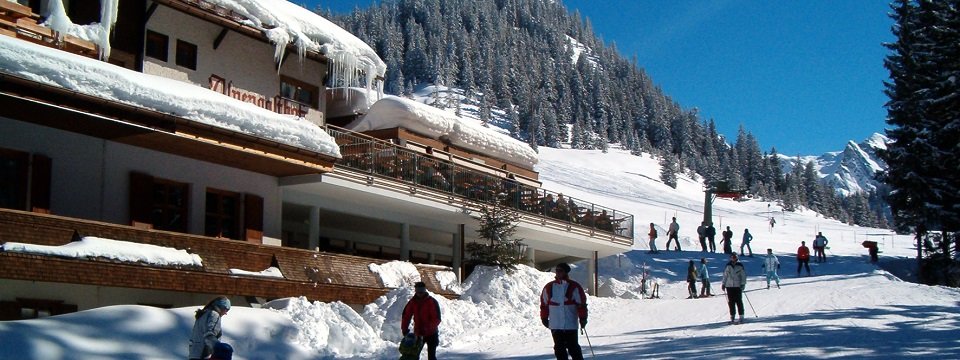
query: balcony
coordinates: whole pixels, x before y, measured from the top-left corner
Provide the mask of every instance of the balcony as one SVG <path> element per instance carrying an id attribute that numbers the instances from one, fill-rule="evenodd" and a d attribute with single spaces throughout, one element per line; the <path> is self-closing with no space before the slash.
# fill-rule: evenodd
<path id="1" fill-rule="evenodd" d="M 378 139 L 337 127 L 329 125 L 325 129 L 336 141 L 343 157 L 335 166 L 402 183 L 417 188 L 427 189 L 477 203 L 490 203 L 495 202 L 524 214 L 564 224 L 569 227 L 587 228 L 592 233 L 611 235 L 617 237 L 633 239 L 634 217 L 630 214 L 551 191 L 523 184 L 510 178 L 514 175 L 495 168 L 486 169 L 492 172 L 502 173 L 503 176 L 495 176 L 481 170 L 482 163 L 473 168 L 430 156 Z"/>

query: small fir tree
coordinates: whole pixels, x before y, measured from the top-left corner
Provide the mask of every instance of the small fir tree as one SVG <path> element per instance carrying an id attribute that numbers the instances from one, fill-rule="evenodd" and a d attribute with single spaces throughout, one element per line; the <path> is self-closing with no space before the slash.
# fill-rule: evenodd
<path id="1" fill-rule="evenodd" d="M 479 216 L 474 218 L 480 222 L 480 228 L 476 231 L 483 242 L 474 242 L 466 245 L 466 250 L 470 257 L 470 265 L 475 266 L 479 265 L 494 266 L 504 269 L 509 272 L 515 270 L 517 265 L 523 263 L 522 244 L 522 239 L 513 238 L 520 216 L 517 212 L 501 205 L 503 196 L 498 196 L 498 200 L 481 208 Z"/>

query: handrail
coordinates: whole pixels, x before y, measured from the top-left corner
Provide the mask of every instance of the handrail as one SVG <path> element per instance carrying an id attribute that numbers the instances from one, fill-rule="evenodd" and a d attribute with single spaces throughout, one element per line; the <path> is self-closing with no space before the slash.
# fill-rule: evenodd
<path id="1" fill-rule="evenodd" d="M 331 125 L 325 125 L 325 129 L 339 145 L 342 158 L 337 165 L 374 175 L 399 181 L 480 202 L 500 201 L 501 205 L 526 213 L 592 229 L 599 232 L 633 239 L 634 216 L 630 214 L 551 191 L 522 184 L 507 177 L 493 176 L 458 165 L 450 161 L 430 157 L 392 143 Z"/>

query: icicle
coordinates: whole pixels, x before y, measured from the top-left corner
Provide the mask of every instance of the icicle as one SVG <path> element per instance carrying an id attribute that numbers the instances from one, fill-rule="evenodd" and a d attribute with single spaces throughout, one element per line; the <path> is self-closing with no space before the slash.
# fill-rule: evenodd
<path id="1" fill-rule="evenodd" d="M 50 0 L 47 6 L 45 17 L 46 17 L 44 24 L 54 30 L 58 35 L 58 41 L 62 39 L 63 34 L 69 33 L 70 30 L 75 26 L 65 12 L 65 7 L 62 0 Z"/>
<path id="2" fill-rule="evenodd" d="M 98 43 L 100 54 L 100 59 L 104 61 L 108 61 L 111 51 L 110 36 L 117 20 L 119 0 L 101 0 L 100 35 Z"/>

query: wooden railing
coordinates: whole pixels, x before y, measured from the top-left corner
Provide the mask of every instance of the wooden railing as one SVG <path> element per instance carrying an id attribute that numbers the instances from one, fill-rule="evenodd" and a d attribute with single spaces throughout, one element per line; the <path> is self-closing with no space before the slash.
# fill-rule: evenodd
<path id="1" fill-rule="evenodd" d="M 507 177 L 495 176 L 461 166 L 451 162 L 424 155 L 386 141 L 370 137 L 327 124 L 326 130 L 337 141 L 343 158 L 336 164 L 350 169 L 436 191 L 483 203 L 498 202 L 502 205 L 522 212 L 567 223 L 622 237 L 633 238 L 634 217 L 630 214 L 551 191 L 522 184 Z"/>

